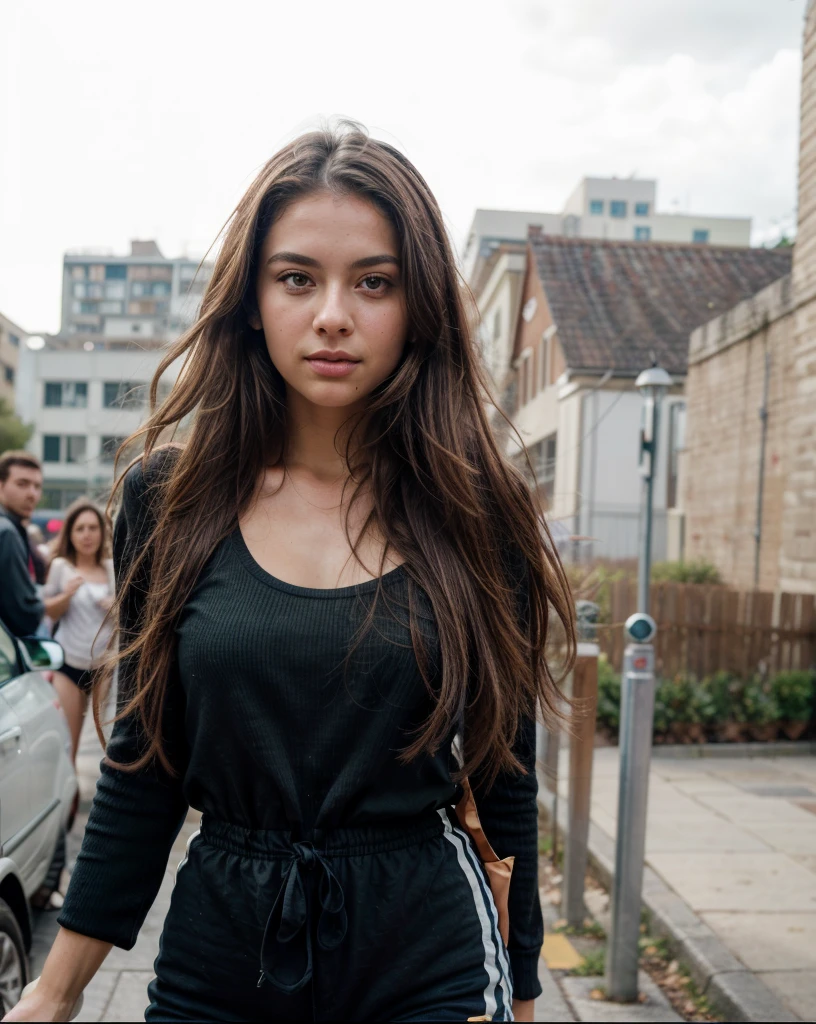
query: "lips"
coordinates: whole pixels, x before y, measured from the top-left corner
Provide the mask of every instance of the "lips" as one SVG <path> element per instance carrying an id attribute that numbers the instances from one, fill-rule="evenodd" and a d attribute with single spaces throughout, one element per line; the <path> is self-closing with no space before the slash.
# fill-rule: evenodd
<path id="1" fill-rule="evenodd" d="M 306 360 L 317 374 L 324 377 L 342 377 L 352 373 L 360 361 L 343 350 L 322 350 L 306 357 Z"/>

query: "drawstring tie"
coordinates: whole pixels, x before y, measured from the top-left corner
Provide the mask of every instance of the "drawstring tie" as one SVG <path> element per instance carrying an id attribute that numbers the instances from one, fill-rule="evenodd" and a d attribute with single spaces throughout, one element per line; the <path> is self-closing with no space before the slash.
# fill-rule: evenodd
<path id="1" fill-rule="evenodd" d="M 343 889 L 327 861 L 311 842 L 295 842 L 292 847 L 293 857 L 282 879 L 281 885 L 266 924 L 261 949 L 259 987 L 268 979 L 278 990 L 288 994 L 301 990 L 312 978 L 312 942 L 309 911 L 313 892 L 316 887 L 320 905 L 316 934 L 319 948 L 324 951 L 335 950 L 346 936 L 347 918 Z M 314 877 L 308 891 L 304 872 L 319 873 L 319 880 Z"/>

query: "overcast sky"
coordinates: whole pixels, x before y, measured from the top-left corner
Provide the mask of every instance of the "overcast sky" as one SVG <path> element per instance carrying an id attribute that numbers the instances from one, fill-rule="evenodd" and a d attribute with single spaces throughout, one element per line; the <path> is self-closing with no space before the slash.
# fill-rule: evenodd
<path id="1" fill-rule="evenodd" d="M 462 242 L 476 206 L 557 211 L 582 175 L 657 177 L 659 210 L 754 217 L 754 241 L 773 240 L 792 219 L 795 204 L 801 31 L 806 0 L 524 0 L 407 0 L 400 4 L 231 0 L 212 5 L 176 0 L 115 4 L 107 0 L 3 0 L 0 9 L 0 310 L 28 331 L 58 330 L 62 255 L 67 248 L 102 246 L 125 254 L 131 238 L 156 238 L 166 255 L 203 254 L 262 162 L 294 134 L 335 114 L 353 117 L 409 154 L 435 190 L 455 241 Z"/>

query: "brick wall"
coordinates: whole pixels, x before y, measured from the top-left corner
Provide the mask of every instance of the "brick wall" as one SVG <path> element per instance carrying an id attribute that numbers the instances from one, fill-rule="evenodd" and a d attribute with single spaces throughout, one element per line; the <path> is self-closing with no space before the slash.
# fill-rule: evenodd
<path id="1" fill-rule="evenodd" d="M 688 427 L 684 458 L 684 490 L 682 502 L 686 513 L 686 559 L 705 559 L 718 566 L 726 583 L 746 589 L 754 586 L 756 514 L 760 467 L 761 422 L 759 412 L 762 401 L 766 353 L 770 354 L 767 443 L 765 458 L 759 588 L 776 589 L 778 582 L 784 495 L 790 445 L 791 411 L 787 396 L 791 378 L 794 337 L 793 291 L 790 277 L 786 277 L 692 333 L 686 386 Z"/>
<path id="2" fill-rule="evenodd" d="M 792 369 L 788 399 L 791 408 L 790 463 L 784 495 L 784 508 L 779 575 L 781 585 L 785 590 L 816 593 L 816 4 L 810 2 L 804 31 L 801 107 L 798 207 L 798 224 L 793 264 L 793 276 L 796 307 L 793 332 Z"/>

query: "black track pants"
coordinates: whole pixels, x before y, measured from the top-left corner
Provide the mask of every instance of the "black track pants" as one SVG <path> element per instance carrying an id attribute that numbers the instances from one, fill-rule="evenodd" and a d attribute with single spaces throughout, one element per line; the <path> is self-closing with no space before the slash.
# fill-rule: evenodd
<path id="1" fill-rule="evenodd" d="M 512 1021 L 510 972 L 506 949 L 498 933 L 496 912 L 478 857 L 452 812 L 440 811 L 408 824 L 331 830 L 297 842 L 285 831 L 251 831 L 205 818 L 179 870 L 149 993 L 148 1021 L 462 1021 L 472 1018 Z"/>

